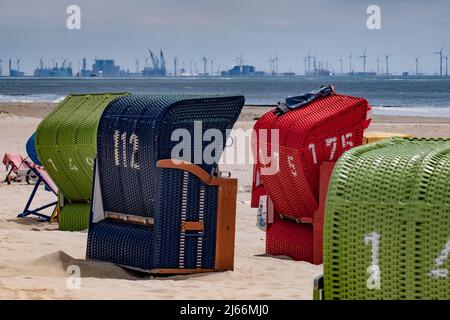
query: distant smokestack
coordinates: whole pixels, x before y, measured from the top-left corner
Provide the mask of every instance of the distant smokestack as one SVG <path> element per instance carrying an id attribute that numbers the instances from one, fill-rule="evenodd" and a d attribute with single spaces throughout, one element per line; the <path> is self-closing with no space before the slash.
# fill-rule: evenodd
<path id="1" fill-rule="evenodd" d="M 86 70 L 87 65 L 86 64 L 86 58 L 83 58 L 82 66 L 83 70 Z"/>
<path id="2" fill-rule="evenodd" d="M 9 76 L 11 76 L 12 65 L 12 61 L 10 58 L 9 60 Z"/>

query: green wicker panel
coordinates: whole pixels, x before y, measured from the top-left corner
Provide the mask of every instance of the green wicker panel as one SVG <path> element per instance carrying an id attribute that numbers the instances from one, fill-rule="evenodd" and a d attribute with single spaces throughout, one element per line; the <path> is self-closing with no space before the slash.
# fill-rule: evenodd
<path id="1" fill-rule="evenodd" d="M 40 160 L 53 180 L 68 200 L 76 202 L 84 202 L 89 200 L 91 196 L 92 180 L 92 166 L 96 151 L 96 139 L 98 124 L 103 111 L 110 102 L 116 98 L 127 95 L 123 93 L 105 94 L 78 94 L 70 95 L 62 102 L 41 122 L 36 132 L 36 150 Z"/>
<path id="2" fill-rule="evenodd" d="M 324 236 L 324 299 L 450 299 L 449 257 L 450 247 L 450 140 L 414 139 L 392 138 L 352 149 L 344 154 L 338 162 L 334 170 L 327 199 Z"/>
<path id="3" fill-rule="evenodd" d="M 88 229 L 89 225 L 90 211 L 90 204 L 86 203 L 69 203 L 62 208 L 58 218 L 59 224 L 59 229 L 63 231 L 80 231 Z"/>

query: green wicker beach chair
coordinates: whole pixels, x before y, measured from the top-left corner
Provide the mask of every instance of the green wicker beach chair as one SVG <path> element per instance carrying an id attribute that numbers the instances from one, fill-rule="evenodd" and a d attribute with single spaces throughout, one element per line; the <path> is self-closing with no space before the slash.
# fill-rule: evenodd
<path id="1" fill-rule="evenodd" d="M 87 229 L 89 225 L 89 209 L 92 191 L 92 176 L 94 159 L 96 154 L 96 141 L 98 124 L 103 111 L 110 102 L 117 98 L 129 94 L 123 93 L 107 93 L 103 94 L 76 94 L 70 95 L 62 102 L 41 122 L 36 132 L 36 149 L 40 160 L 49 174 L 60 190 L 60 204 L 59 225 L 61 230 L 74 231 Z"/>
<path id="2" fill-rule="evenodd" d="M 358 147 L 346 152 L 336 164 L 330 184 L 325 219 L 324 246 L 324 268 L 323 293 L 319 291 L 320 281 L 316 279 L 314 297 L 329 299 L 450 299 L 449 255 L 450 251 L 450 140 L 436 139 L 413 139 L 391 138 L 379 142 Z"/>

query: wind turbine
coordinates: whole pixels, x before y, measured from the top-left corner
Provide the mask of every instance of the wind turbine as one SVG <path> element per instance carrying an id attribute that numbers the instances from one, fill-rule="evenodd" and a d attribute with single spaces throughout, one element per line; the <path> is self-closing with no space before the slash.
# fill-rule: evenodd
<path id="1" fill-rule="evenodd" d="M 39 58 L 40 64 L 40 69 L 42 70 L 44 67 L 44 61 L 43 57 L 41 57 Z"/>
<path id="2" fill-rule="evenodd" d="M 358 57 L 363 59 L 363 71 L 365 74 L 366 70 L 366 57 L 367 59 L 366 53 L 366 49 L 364 49 L 364 51 L 363 55 L 362 55 Z"/>
<path id="3" fill-rule="evenodd" d="M 0 77 L 4 76 L 3 75 L 2 66 L 3 61 L 4 60 L 0 59 Z"/>
<path id="4" fill-rule="evenodd" d="M 433 53 L 439 55 L 440 61 L 440 76 L 444 75 L 443 74 L 443 47 L 441 47 L 440 51 L 436 52 Z"/>
<path id="5" fill-rule="evenodd" d="M 446 69 L 445 73 L 445 76 L 448 77 L 448 56 L 449 55 L 445 56 L 446 66 L 445 71 Z"/>
<path id="6" fill-rule="evenodd" d="M 343 72 L 343 60 L 341 57 L 338 61 L 340 62 L 340 73 L 342 76 Z"/>
<path id="7" fill-rule="evenodd" d="M 174 76 L 177 76 L 177 70 L 178 58 L 176 55 L 173 59 L 174 67 Z"/>
<path id="8" fill-rule="evenodd" d="M 308 73 L 310 73 L 311 67 L 311 57 L 312 59 L 311 53 L 311 49 L 309 49 L 308 54 L 305 58 L 304 56 L 305 62 L 305 74 Z M 307 62 L 307 71 L 306 68 L 306 60 Z"/>
<path id="9" fill-rule="evenodd" d="M 352 74 L 353 73 L 352 66 L 352 62 L 353 52 L 352 52 L 349 57 L 349 74 Z"/>
<path id="10" fill-rule="evenodd" d="M 380 75 L 380 60 L 378 57 L 376 61 L 377 61 L 377 75 Z"/>
<path id="11" fill-rule="evenodd" d="M 201 56 L 201 60 L 203 63 L 204 75 L 208 74 L 207 73 L 207 65 L 208 59 L 205 54 L 202 58 Z"/>
<path id="12" fill-rule="evenodd" d="M 136 73 L 139 73 L 140 69 L 140 58 L 136 57 L 135 59 L 134 57 L 136 69 Z"/>
<path id="13" fill-rule="evenodd" d="M 278 66 L 279 58 L 277 55 L 273 60 L 274 62 L 275 74 L 278 75 Z"/>
<path id="14" fill-rule="evenodd" d="M 307 57 L 303 57 L 304 64 L 305 76 L 307 72 Z"/>
<path id="15" fill-rule="evenodd" d="M 386 69 L 386 76 L 389 77 L 389 58 L 392 56 L 388 54 L 389 55 L 385 55 Z"/>
<path id="16" fill-rule="evenodd" d="M 415 60 L 416 72 L 416 76 L 420 75 L 419 74 L 419 57 L 416 57 Z"/>
<path id="17" fill-rule="evenodd" d="M 240 67 L 242 67 L 244 61 L 242 57 L 242 54 L 240 54 L 235 60 L 237 65 Z"/>
<path id="18" fill-rule="evenodd" d="M 20 58 L 16 58 L 17 66 L 17 71 L 20 72 L 20 65 L 21 59 Z"/>

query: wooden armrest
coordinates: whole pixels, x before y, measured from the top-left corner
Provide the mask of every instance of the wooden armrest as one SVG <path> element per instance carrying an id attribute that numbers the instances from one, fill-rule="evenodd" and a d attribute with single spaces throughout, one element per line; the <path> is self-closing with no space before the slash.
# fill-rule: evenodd
<path id="1" fill-rule="evenodd" d="M 188 172 L 196 176 L 207 185 L 220 185 L 224 183 L 224 181 L 230 180 L 234 180 L 236 179 L 224 178 L 220 178 L 214 177 L 209 174 L 203 169 L 199 166 L 186 161 L 181 160 L 177 159 L 165 159 L 157 161 L 157 167 L 159 168 L 176 169 Z"/>

